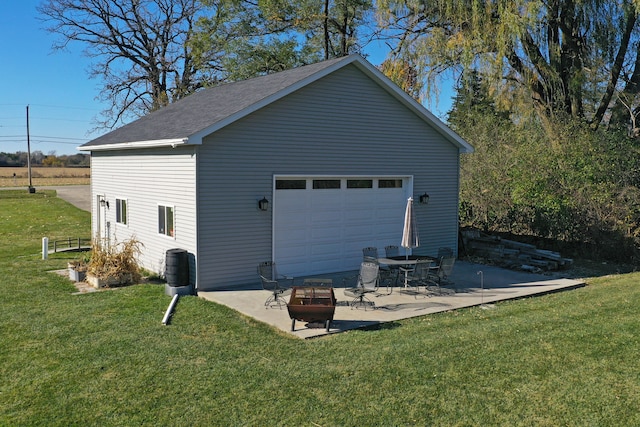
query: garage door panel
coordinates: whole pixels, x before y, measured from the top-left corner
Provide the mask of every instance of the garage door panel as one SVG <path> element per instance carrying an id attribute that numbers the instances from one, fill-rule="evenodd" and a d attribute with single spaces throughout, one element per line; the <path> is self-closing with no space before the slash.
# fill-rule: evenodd
<path id="1" fill-rule="evenodd" d="M 373 227 L 368 225 L 364 226 L 350 227 L 345 229 L 344 237 L 345 241 L 355 241 L 360 242 L 370 240 L 374 237 L 375 231 Z"/>
<path id="2" fill-rule="evenodd" d="M 288 211 L 292 213 L 307 213 L 309 210 L 309 205 L 303 200 L 297 201 L 299 200 L 295 200 L 291 202 L 293 203 L 289 203 L 288 206 L 279 206 L 280 209 L 284 211 Z"/>
<path id="3" fill-rule="evenodd" d="M 317 211 L 309 214 L 309 219 L 312 224 L 325 225 L 331 225 L 340 224 L 342 219 L 340 213 L 335 211 L 329 211 L 323 212 Z"/>
<path id="4" fill-rule="evenodd" d="M 312 200 L 314 204 L 318 204 L 335 203 L 337 195 L 338 197 L 342 191 L 339 189 L 310 189 L 313 193 Z"/>
<path id="5" fill-rule="evenodd" d="M 358 269 L 362 258 L 362 248 L 368 246 L 377 246 L 383 255 L 386 244 L 396 244 L 401 240 L 402 226 L 406 201 L 406 188 L 364 189 L 346 189 L 343 180 L 342 189 L 312 189 L 309 184 L 307 190 L 276 190 L 274 198 L 274 257 L 281 270 L 287 274 L 300 276 Z"/>
<path id="6" fill-rule="evenodd" d="M 288 230 L 287 234 L 280 237 L 281 238 L 276 238 L 276 242 L 290 242 L 289 245 L 293 246 L 297 244 L 294 242 L 300 242 L 300 245 L 305 245 L 308 238 L 309 230 L 305 228 L 293 228 L 293 227 Z"/>
<path id="7" fill-rule="evenodd" d="M 357 238 L 344 239 L 343 245 L 344 251 L 346 255 L 353 253 L 357 254 L 358 257 L 362 257 L 362 250 L 364 247 L 371 246 L 371 244 L 364 243 L 369 238 L 367 235 L 366 239 L 362 238 L 363 237 Z"/>
<path id="8" fill-rule="evenodd" d="M 305 239 L 286 239 L 286 241 L 281 242 L 281 245 L 285 245 L 291 252 L 288 257 L 294 259 L 292 258 L 307 256 L 310 252 L 310 247 Z"/>
<path id="9" fill-rule="evenodd" d="M 279 208 L 282 209 L 296 210 L 299 211 L 308 209 L 309 197 L 306 191 L 292 190 L 286 190 L 277 192 L 286 196 L 279 199 Z"/>
<path id="10" fill-rule="evenodd" d="M 308 214 L 307 216 L 307 211 L 303 210 L 287 210 L 286 220 L 285 217 L 278 220 L 276 220 L 276 224 L 284 222 L 289 226 L 301 226 L 299 227 L 305 226 L 309 221 Z"/>
<path id="11" fill-rule="evenodd" d="M 383 208 L 378 208 L 376 211 L 376 215 L 379 220 L 384 220 L 392 222 L 397 222 L 398 210 L 396 205 L 395 207 Z M 397 205 L 402 205 L 401 203 L 397 203 Z"/>
<path id="12" fill-rule="evenodd" d="M 298 212 L 288 211 L 286 215 L 289 219 L 283 219 L 274 221 L 274 227 L 279 227 L 282 229 L 306 229 L 309 225 L 311 221 L 306 216 L 304 212 Z"/>
<path id="13" fill-rule="evenodd" d="M 341 216 L 344 218 L 344 221 L 354 222 L 361 221 L 370 221 L 374 219 L 375 214 L 375 210 L 373 206 L 368 205 L 364 207 L 360 206 L 351 206 L 350 209 L 345 209 Z"/>
<path id="14" fill-rule="evenodd" d="M 343 193 L 347 198 L 349 200 L 359 203 L 367 203 L 371 200 L 370 198 L 373 191 L 376 191 L 373 189 L 346 189 Z"/>

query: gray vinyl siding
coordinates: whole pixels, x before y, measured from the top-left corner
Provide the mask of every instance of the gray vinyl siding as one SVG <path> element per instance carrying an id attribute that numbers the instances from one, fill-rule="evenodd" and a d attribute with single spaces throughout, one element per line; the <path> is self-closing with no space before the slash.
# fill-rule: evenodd
<path id="1" fill-rule="evenodd" d="M 273 176 L 284 174 L 319 175 L 401 175 L 414 175 L 414 199 L 426 191 L 431 197 L 428 205 L 415 204 L 422 246 L 413 251 L 418 254 L 435 254 L 441 245 L 457 249 L 458 191 L 459 150 L 446 140 L 434 129 L 353 66 L 347 66 L 207 137 L 198 149 L 199 238 L 198 257 L 199 289 L 210 289 L 257 282 L 256 264 L 272 258 L 272 208 L 277 209 L 272 203 L 269 212 L 258 211 L 257 201 L 264 196 L 273 203 Z"/>
<path id="2" fill-rule="evenodd" d="M 92 178 L 93 222 L 92 229 L 95 237 L 97 231 L 96 224 L 97 194 L 105 195 L 110 205 L 106 212 L 106 220 L 110 222 L 111 242 L 121 242 L 132 237 L 144 243 L 139 260 L 142 267 L 163 276 L 165 267 L 166 251 L 173 248 L 185 249 L 191 254 L 190 281 L 195 284 L 196 270 L 195 266 L 196 232 L 197 228 L 196 214 L 195 156 L 193 147 L 178 147 L 174 149 L 130 150 L 92 153 Z M 158 233 L 158 204 L 175 206 L 175 239 Z M 116 224 L 115 198 L 127 200 L 128 225 Z"/>

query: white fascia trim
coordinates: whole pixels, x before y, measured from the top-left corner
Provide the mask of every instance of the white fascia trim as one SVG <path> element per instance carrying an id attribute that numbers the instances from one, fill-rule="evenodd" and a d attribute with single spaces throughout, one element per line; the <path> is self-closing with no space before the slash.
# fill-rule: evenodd
<path id="1" fill-rule="evenodd" d="M 175 148 L 176 146 L 185 145 L 191 145 L 201 143 L 201 139 L 194 141 L 190 141 L 190 138 L 178 138 L 174 139 L 151 140 L 143 141 L 139 141 L 127 142 L 112 144 L 96 145 L 84 147 L 83 146 L 77 147 L 77 150 L 84 151 L 103 151 L 116 150 L 137 149 L 146 148 L 169 147 Z"/>

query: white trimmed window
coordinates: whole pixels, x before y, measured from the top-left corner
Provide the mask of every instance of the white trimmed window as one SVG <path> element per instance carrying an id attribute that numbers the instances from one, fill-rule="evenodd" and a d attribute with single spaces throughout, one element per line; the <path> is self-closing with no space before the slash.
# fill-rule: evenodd
<path id="1" fill-rule="evenodd" d="M 175 237 L 174 222 L 174 206 L 158 205 L 158 230 L 159 234 L 163 234 L 171 237 Z"/>
<path id="2" fill-rule="evenodd" d="M 125 199 L 117 199 L 116 197 L 116 221 L 117 223 L 126 225 L 128 222 L 127 204 L 127 200 Z"/>

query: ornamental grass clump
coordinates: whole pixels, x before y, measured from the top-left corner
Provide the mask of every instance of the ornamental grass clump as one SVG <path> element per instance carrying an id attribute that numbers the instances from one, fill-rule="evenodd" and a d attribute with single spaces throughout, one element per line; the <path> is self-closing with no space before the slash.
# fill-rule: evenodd
<path id="1" fill-rule="evenodd" d="M 100 279 L 113 279 L 120 283 L 132 283 L 139 282 L 141 278 L 140 269 L 137 262 L 137 259 L 141 252 L 142 243 L 134 238 L 131 238 L 122 242 L 110 243 L 94 239 L 92 243 L 92 249 L 91 258 L 88 265 L 88 273 Z"/>

